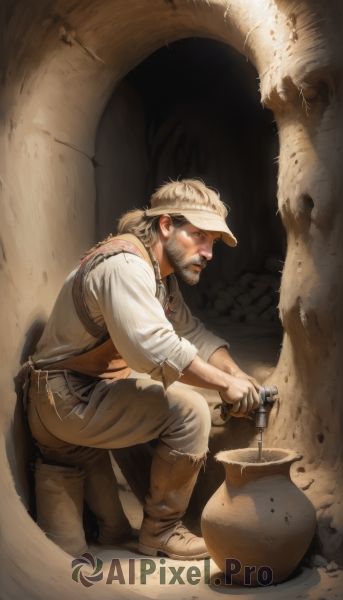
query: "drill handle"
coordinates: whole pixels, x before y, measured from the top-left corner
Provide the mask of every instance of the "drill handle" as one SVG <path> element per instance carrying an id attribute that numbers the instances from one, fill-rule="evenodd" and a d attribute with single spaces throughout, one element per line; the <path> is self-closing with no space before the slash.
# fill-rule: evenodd
<path id="1" fill-rule="evenodd" d="M 268 387 L 262 386 L 259 391 L 260 401 L 260 406 L 264 406 L 265 402 L 271 405 L 273 405 L 275 401 L 274 396 L 278 394 L 278 389 L 276 386 L 272 386 Z"/>
<path id="2" fill-rule="evenodd" d="M 260 400 L 260 404 L 259 408 L 251 412 L 251 415 L 256 415 L 256 426 L 260 426 L 257 423 L 261 423 L 260 427 L 266 427 L 263 424 L 266 418 L 265 416 L 266 412 L 263 406 L 267 403 L 273 405 L 275 401 L 273 397 L 278 394 L 278 390 L 276 386 L 266 387 L 262 386 L 259 391 Z M 231 417 L 230 412 L 233 407 L 233 405 L 226 402 L 219 393 L 220 397 L 222 398 L 221 411 L 221 419 L 225 422 Z"/>

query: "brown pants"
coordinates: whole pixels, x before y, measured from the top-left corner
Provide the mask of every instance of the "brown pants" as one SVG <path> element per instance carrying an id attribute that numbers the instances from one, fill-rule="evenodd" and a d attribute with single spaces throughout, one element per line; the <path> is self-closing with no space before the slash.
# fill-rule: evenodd
<path id="1" fill-rule="evenodd" d="M 172 385 L 166 392 L 160 383 L 147 379 L 124 379 L 113 382 L 106 380 L 95 380 L 85 376 L 66 371 L 39 371 L 31 370 L 28 410 L 29 422 L 33 436 L 37 439 L 44 453 L 51 451 L 63 453 L 68 452 L 75 446 L 92 447 L 106 450 L 131 446 L 159 438 L 174 452 L 188 455 L 195 459 L 203 458 L 207 451 L 211 420 L 208 406 L 204 398 L 194 390 Z"/>

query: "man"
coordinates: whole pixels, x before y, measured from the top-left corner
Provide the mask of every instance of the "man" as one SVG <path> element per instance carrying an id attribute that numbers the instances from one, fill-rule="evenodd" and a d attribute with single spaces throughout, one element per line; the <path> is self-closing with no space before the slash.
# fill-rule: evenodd
<path id="1" fill-rule="evenodd" d="M 191 314 L 180 293 L 174 272 L 192 286 L 198 281 L 202 270 L 212 257 L 213 244 L 220 239 L 232 247 L 238 243 L 224 221 L 228 212 L 216 193 L 197 180 L 183 180 L 165 184 L 151 197 L 151 208 L 145 211 L 132 211 L 123 216 L 119 224 L 117 237 L 108 239 L 91 250 L 67 279 L 60 293 L 33 358 L 28 411 L 31 430 L 39 445 L 45 460 L 51 464 L 78 465 L 86 470 L 85 498 L 98 519 L 101 543 L 117 543 L 129 537 L 131 528 L 121 506 L 107 450 L 125 447 L 158 439 L 151 468 L 150 491 L 145 500 L 143 521 L 139 538 L 139 551 L 154 556 L 161 552 L 175 559 L 197 559 L 208 555 L 203 540 L 190 533 L 181 522 L 206 453 L 210 428 L 210 413 L 205 399 L 193 389 L 172 384 L 178 380 L 185 384 L 219 391 L 224 402 L 233 405 L 232 414 L 242 418 L 259 405 L 258 383 L 241 371 L 229 355 L 227 342 L 209 332 Z M 130 368 L 150 374 L 151 379 L 128 379 Z M 105 505 L 98 502 L 95 491 L 100 488 L 104 491 Z"/>

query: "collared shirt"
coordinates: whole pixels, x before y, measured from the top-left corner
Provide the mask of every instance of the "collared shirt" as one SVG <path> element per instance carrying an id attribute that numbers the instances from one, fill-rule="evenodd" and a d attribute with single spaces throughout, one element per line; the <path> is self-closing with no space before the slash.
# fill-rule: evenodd
<path id="1" fill-rule="evenodd" d="M 229 345 L 225 340 L 208 331 L 200 321 L 192 315 L 184 301 L 174 275 L 168 276 L 169 292 L 172 298 L 169 317 L 166 316 L 161 304 L 156 297 L 156 278 L 150 265 L 140 257 L 126 252 L 102 261 L 88 276 L 84 288 L 86 304 L 94 321 L 101 326 L 105 324 L 116 348 L 128 365 L 137 372 L 150 374 L 153 379 L 162 381 L 166 388 L 182 376 L 182 372 L 194 359 L 198 353 L 206 362 L 217 348 Z M 33 359 L 37 369 L 43 369 L 50 364 L 90 350 L 100 343 L 85 330 L 76 313 L 72 297 L 72 286 L 76 270 L 70 274 L 61 290 L 39 343 Z"/>

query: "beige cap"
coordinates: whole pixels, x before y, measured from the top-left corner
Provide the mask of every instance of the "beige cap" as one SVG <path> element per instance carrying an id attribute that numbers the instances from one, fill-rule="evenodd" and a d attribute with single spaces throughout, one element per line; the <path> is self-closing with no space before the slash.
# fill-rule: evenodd
<path id="1" fill-rule="evenodd" d="M 161 187 L 151 198 L 151 208 L 145 211 L 146 216 L 156 216 L 166 214 L 181 214 L 194 226 L 207 231 L 220 232 L 225 243 L 233 247 L 237 245 L 237 240 L 228 227 L 225 220 L 228 213 L 224 204 L 215 191 L 207 187 L 199 180 L 185 180 L 171 182 Z"/>

